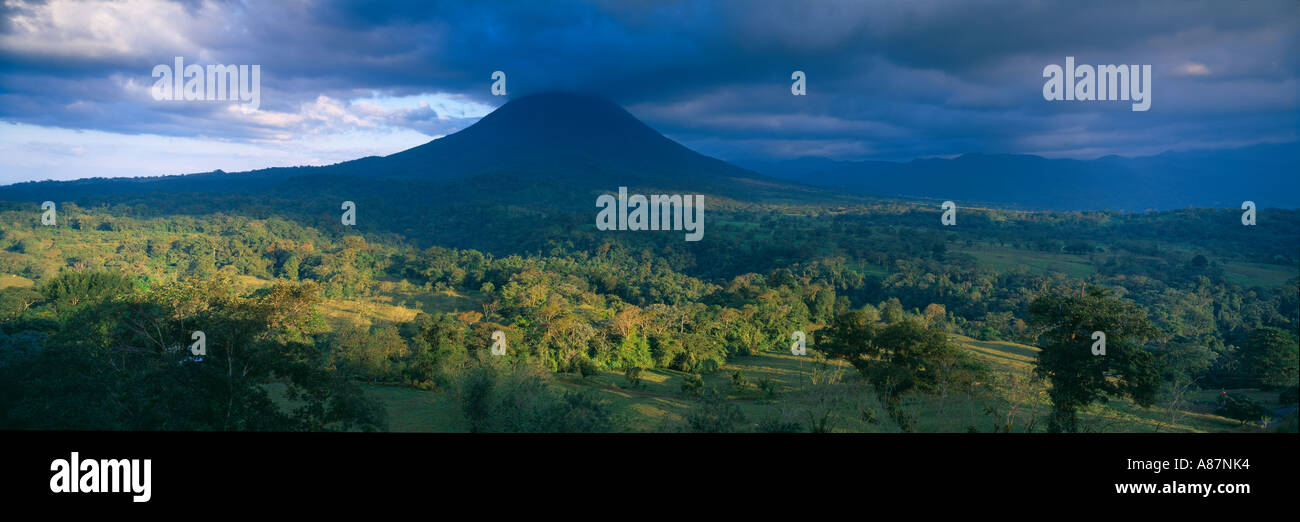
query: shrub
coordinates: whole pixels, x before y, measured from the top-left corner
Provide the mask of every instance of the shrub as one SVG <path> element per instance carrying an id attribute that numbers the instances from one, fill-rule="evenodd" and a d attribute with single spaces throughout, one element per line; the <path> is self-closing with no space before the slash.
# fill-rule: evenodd
<path id="1" fill-rule="evenodd" d="M 643 369 L 638 366 L 629 366 L 624 370 L 624 375 L 628 382 L 629 387 L 639 387 L 641 383 Z"/>
<path id="2" fill-rule="evenodd" d="M 481 363 L 468 369 L 458 383 L 457 392 L 463 413 L 473 432 L 550 433 L 581 433 L 606 432 L 615 430 L 614 417 L 608 406 L 593 396 L 585 393 L 558 394 L 550 384 L 550 374 L 534 363 L 520 362 L 510 366 L 497 366 L 491 363 Z"/>
<path id="3" fill-rule="evenodd" d="M 737 393 L 742 393 L 747 390 L 750 384 L 747 378 L 741 370 L 737 370 L 732 373 L 731 378 L 732 385 Z"/>
<path id="4" fill-rule="evenodd" d="M 803 431 L 803 427 L 800 423 L 791 421 L 783 421 L 778 418 L 770 418 L 762 421 L 758 424 L 757 428 L 759 432 L 768 433 L 799 433 Z"/>
<path id="5" fill-rule="evenodd" d="M 875 425 L 879 423 L 879 420 L 877 412 L 874 408 L 863 408 L 861 411 L 862 419 L 869 424 Z"/>
<path id="6" fill-rule="evenodd" d="M 724 433 L 736 431 L 736 426 L 744 421 L 744 416 L 739 406 L 728 402 L 723 394 L 715 389 L 710 389 L 704 393 L 704 398 L 699 407 L 686 415 L 687 422 L 692 431 L 702 433 Z"/>
<path id="7" fill-rule="evenodd" d="M 1243 425 L 1249 422 L 1257 422 L 1270 412 L 1256 401 L 1244 396 L 1236 396 L 1223 392 L 1219 397 L 1216 413 L 1223 416 L 1237 420 Z"/>
<path id="8" fill-rule="evenodd" d="M 579 371 L 583 379 L 599 375 L 599 370 L 596 364 L 592 361 L 588 359 L 583 359 L 579 364 Z"/>
<path id="9" fill-rule="evenodd" d="M 699 374 L 690 374 L 684 379 L 681 388 L 683 394 L 689 396 L 698 396 L 702 391 L 704 386 L 702 378 Z"/>

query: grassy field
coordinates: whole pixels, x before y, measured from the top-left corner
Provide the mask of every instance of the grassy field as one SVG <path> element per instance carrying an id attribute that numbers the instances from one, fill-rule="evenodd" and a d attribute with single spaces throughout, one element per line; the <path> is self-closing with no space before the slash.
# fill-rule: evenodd
<path id="1" fill-rule="evenodd" d="M 17 287 L 22 288 L 34 286 L 34 281 L 17 275 L 3 274 L 5 275 L 0 275 L 0 288 Z"/>
<path id="2" fill-rule="evenodd" d="M 389 414 L 389 430 L 395 432 L 466 432 L 469 428 L 452 393 L 427 391 L 401 386 L 377 385 L 366 384 L 362 386 L 367 395 L 378 399 L 384 404 Z"/>
<path id="3" fill-rule="evenodd" d="M 1287 267 L 1279 265 L 1270 265 L 1240 262 L 1229 262 L 1224 264 L 1224 277 L 1229 281 L 1246 287 L 1259 286 L 1267 287 L 1285 285 L 1291 280 L 1300 276 L 1300 267 Z"/>
<path id="4" fill-rule="evenodd" d="M 481 292 L 476 291 L 454 290 L 433 291 L 389 279 L 381 279 L 376 282 L 378 295 L 373 300 L 380 303 L 403 307 L 428 313 L 454 313 L 479 309 L 482 299 Z"/>
<path id="5" fill-rule="evenodd" d="M 482 301 L 481 292 L 427 291 L 415 286 L 391 280 L 378 280 L 375 286 L 375 295 L 350 299 L 328 299 L 321 302 L 320 309 L 322 314 L 330 324 L 349 323 L 360 326 L 368 326 L 377 322 L 386 323 L 398 323 L 409 322 L 421 311 L 428 313 L 460 312 L 478 309 Z M 232 279 L 240 293 L 247 293 L 272 285 L 272 280 L 244 275 L 233 275 Z M 0 275 L 0 288 L 7 286 L 5 277 Z M 32 281 L 14 277 L 18 282 L 25 281 L 29 287 Z"/>
<path id="6" fill-rule="evenodd" d="M 1072 277 L 1084 278 L 1094 272 L 1094 268 L 1090 265 L 1087 258 L 1083 256 L 1060 253 L 1053 253 L 1005 247 L 980 246 L 956 249 L 953 252 L 971 255 L 980 263 L 1000 272 L 1020 267 L 1032 272 L 1044 274 L 1054 272 L 1064 273 Z"/>

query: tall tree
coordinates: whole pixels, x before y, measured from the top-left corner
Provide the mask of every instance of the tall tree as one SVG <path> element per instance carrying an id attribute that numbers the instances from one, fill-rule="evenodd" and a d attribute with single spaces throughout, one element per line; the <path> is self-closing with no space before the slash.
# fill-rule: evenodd
<path id="1" fill-rule="evenodd" d="M 1077 410 L 1095 402 L 1104 402 L 1113 397 L 1128 397 L 1141 406 L 1150 406 L 1154 402 L 1159 384 L 1159 376 L 1154 355 L 1142 346 L 1161 333 L 1148 319 L 1145 312 L 1132 303 L 1112 296 L 1103 288 L 1091 287 L 1079 297 L 1045 296 L 1037 299 L 1029 306 L 1030 322 L 1039 334 L 1040 350 L 1034 374 L 1051 382 L 1048 392 L 1053 408 L 1048 429 L 1059 432 L 1074 432 L 1078 430 Z M 1105 334 L 1105 355 L 1094 355 L 1092 347 L 1094 343 L 1093 333 L 1099 331 Z"/>
<path id="2" fill-rule="evenodd" d="M 959 387 L 968 388 L 985 375 L 985 369 L 954 347 L 943 332 L 926 326 L 914 320 L 905 320 L 880 328 L 876 327 L 865 312 L 859 310 L 837 316 L 829 327 L 819 332 L 816 348 L 830 357 L 848 361 L 870 382 L 877 395 L 885 405 L 891 417 L 906 431 L 911 430 L 911 419 L 902 408 L 902 397 L 913 389 L 925 393 L 941 393 L 945 399 L 949 391 Z"/>
<path id="3" fill-rule="evenodd" d="M 1274 327 L 1263 327 L 1250 332 L 1242 351 L 1242 361 L 1245 372 L 1262 386 L 1269 387 L 1295 386 L 1298 378 L 1298 354 L 1298 349 L 1296 336 L 1284 330 Z"/>

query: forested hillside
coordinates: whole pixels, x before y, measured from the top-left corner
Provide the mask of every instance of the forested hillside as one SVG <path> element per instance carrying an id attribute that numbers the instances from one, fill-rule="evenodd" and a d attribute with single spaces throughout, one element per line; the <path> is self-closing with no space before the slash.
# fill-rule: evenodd
<path id="1" fill-rule="evenodd" d="M 1294 248 L 1300 212 L 1268 211 L 1269 225 L 1242 230 L 1238 212 L 1207 209 L 1148 214 L 1011 212 L 994 209 L 963 209 L 958 227 L 940 226 L 938 209 L 926 203 L 730 204 L 709 215 L 708 240 L 693 244 L 665 235 L 600 232 L 575 212 L 570 229 L 529 233 L 530 241 L 512 246 L 509 228 L 532 211 L 507 211 L 445 242 L 482 246 L 482 250 L 429 246 L 438 236 L 409 238 L 375 227 L 343 228 L 336 215 L 270 211 L 278 202 L 247 197 L 226 213 L 220 196 L 194 194 L 185 213 L 170 214 L 171 200 L 85 207 L 61 201 L 58 226 L 42 226 L 36 204 L 10 202 L 0 214 L 0 251 L 4 422 L 8 427 L 86 429 L 384 429 L 394 419 L 399 429 L 515 431 L 694 430 L 1210 430 L 1237 429 L 1238 421 L 1274 428 L 1288 414 L 1294 430 L 1297 264 Z M 1077 407 L 1085 421 L 1064 425 L 1052 411 L 1053 375 L 1032 373 L 1041 363 L 1032 345 L 1050 347 L 1057 317 L 1034 311 L 1054 299 L 1103 310 L 1120 301 L 1151 327 L 1133 340 L 1138 373 L 1130 388 L 1104 389 Z M 194 329 L 206 333 L 208 355 L 197 359 L 186 352 Z M 789 355 L 794 331 L 807 332 L 808 356 Z M 506 332 L 506 356 L 491 356 L 492 333 Z M 1112 336 L 1112 354 L 1125 341 Z"/>

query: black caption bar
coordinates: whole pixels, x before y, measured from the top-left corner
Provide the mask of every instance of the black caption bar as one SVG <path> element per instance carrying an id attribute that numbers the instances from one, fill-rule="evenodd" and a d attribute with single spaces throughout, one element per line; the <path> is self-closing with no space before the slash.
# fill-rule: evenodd
<path id="1" fill-rule="evenodd" d="M 743 511 L 777 505 L 797 508 L 868 502 L 960 510 L 962 501 L 976 510 L 1006 501 L 1018 506 L 1046 503 L 1086 510 L 1123 505 L 1194 508 L 1215 503 L 1244 507 L 1289 499 L 1296 490 L 1296 435 L 1185 434 L 1030 435 L 958 434 L 858 435 L 517 435 L 112 432 L 4 432 L 4 504 L 76 505 L 119 511 L 204 506 L 225 509 L 260 506 L 474 506 L 494 510 L 573 502 L 589 508 L 627 509 L 647 498 L 670 499 L 711 498 L 710 504 L 735 504 L 745 497 L 760 503 L 732 506 Z M 124 477 L 146 460 L 150 461 L 147 500 L 140 493 L 85 477 L 95 467 L 102 479 L 121 472 Z M 57 476 L 76 454 L 78 485 L 104 491 L 54 491 L 74 477 Z M 1206 495 L 1197 490 L 1204 484 L 1215 490 Z"/>

